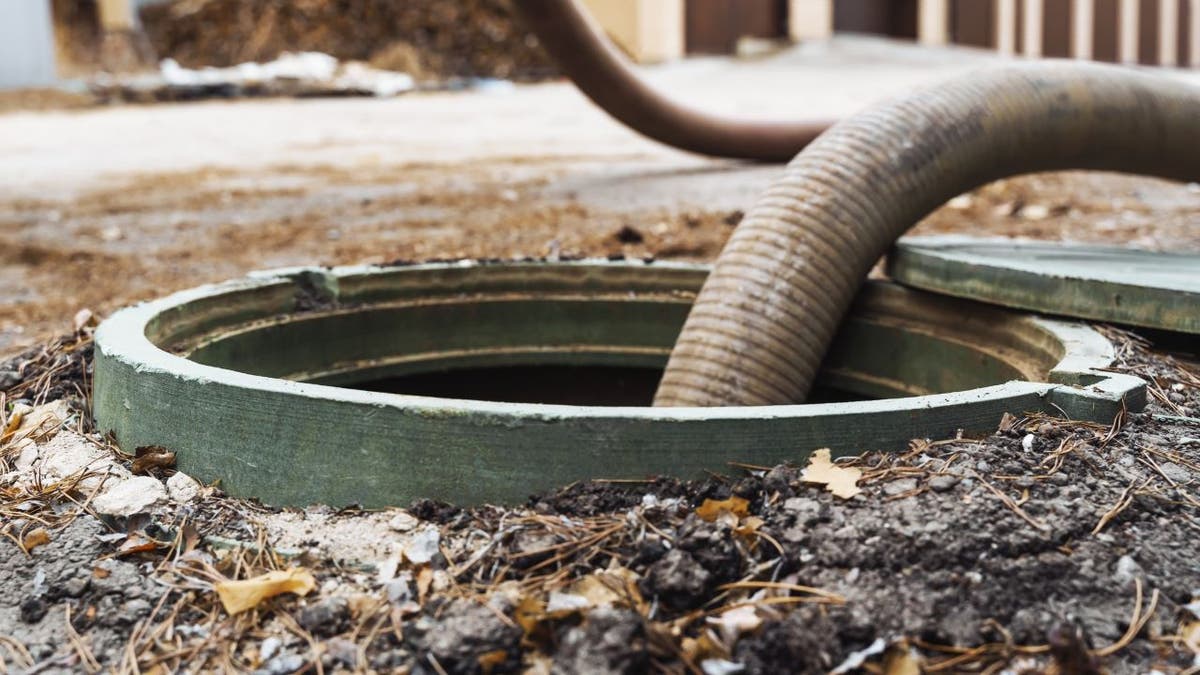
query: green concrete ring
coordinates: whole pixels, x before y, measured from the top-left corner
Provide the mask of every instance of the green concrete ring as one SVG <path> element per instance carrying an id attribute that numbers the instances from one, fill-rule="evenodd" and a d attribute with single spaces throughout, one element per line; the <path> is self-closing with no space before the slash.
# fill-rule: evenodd
<path id="1" fill-rule="evenodd" d="M 276 504 L 389 505 L 426 497 L 466 504 L 521 501 L 529 494 L 587 478 L 637 479 L 653 475 L 696 476 L 705 470 L 724 471 L 735 461 L 761 465 L 804 460 L 814 448 L 831 447 L 835 455 L 904 448 L 910 439 L 991 433 L 1004 413 L 1049 412 L 1107 424 L 1121 409 L 1138 410 L 1145 402 L 1145 384 L 1137 378 L 1099 371 L 1113 361 L 1112 345 L 1092 329 L 876 282 L 865 286 L 828 359 L 822 381 L 861 396 L 903 396 L 841 403 L 734 408 L 602 407 L 508 403 L 376 393 L 331 385 L 412 373 L 484 366 L 558 364 L 662 367 L 708 268 L 664 263 L 584 261 L 576 262 L 451 263 L 392 267 L 305 268 L 256 273 L 245 279 L 191 290 L 116 312 L 97 330 L 93 409 L 101 431 L 112 432 L 123 449 L 160 444 L 177 452 L 179 469 L 230 492 Z"/>

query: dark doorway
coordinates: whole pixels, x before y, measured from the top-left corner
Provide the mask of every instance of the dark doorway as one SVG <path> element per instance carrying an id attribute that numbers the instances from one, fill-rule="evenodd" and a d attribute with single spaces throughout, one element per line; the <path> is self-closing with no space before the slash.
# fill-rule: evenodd
<path id="1" fill-rule="evenodd" d="M 788 17 L 786 0 L 687 0 L 685 6 L 685 43 L 687 53 L 729 54 L 735 52 L 738 40 L 743 37 L 780 38 L 788 36 Z"/>

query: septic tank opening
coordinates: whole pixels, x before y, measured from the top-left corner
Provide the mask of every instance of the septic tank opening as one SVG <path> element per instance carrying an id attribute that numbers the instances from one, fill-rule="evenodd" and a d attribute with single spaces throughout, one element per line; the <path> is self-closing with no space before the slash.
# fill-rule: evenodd
<path id="1" fill-rule="evenodd" d="M 94 409 L 98 425 L 127 450 L 155 444 L 175 451 L 179 469 L 204 481 L 219 480 L 228 494 L 256 497 L 272 504 L 388 505 L 429 497 L 463 504 L 522 501 L 531 493 L 587 478 L 629 479 L 727 470 L 730 462 L 769 466 L 784 461 L 802 462 L 815 448 L 829 448 L 834 455 L 906 448 L 911 439 L 992 433 L 1003 413 L 1043 412 L 1107 424 L 1121 411 L 1137 411 L 1145 401 L 1145 384 L 1138 379 L 1103 371 L 1113 362 L 1113 345 L 1090 328 L 872 281 L 864 286 L 823 365 L 822 383 L 837 390 L 807 404 L 724 408 L 668 408 L 647 406 L 707 268 L 691 265 L 618 261 L 443 263 L 410 266 L 286 270 L 180 293 L 116 313 L 96 331 Z"/>
<path id="2" fill-rule="evenodd" d="M 645 367 L 543 365 L 473 368 L 421 373 L 360 382 L 342 383 L 342 387 L 374 392 L 489 401 L 589 406 L 650 406 L 662 372 L 661 368 Z M 866 400 L 865 397 L 831 387 L 817 387 L 810 396 L 809 403 L 821 403 Z"/>

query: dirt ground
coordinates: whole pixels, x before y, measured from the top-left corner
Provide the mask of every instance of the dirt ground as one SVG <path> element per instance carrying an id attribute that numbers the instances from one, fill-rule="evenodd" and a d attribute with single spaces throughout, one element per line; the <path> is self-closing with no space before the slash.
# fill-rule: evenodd
<path id="1" fill-rule="evenodd" d="M 498 158 L 474 165 L 412 164 L 380 167 L 282 166 L 246 171 L 215 169 L 142 175 L 67 199 L 21 199 L 0 203 L 0 287 L 0 353 L 10 352 L 66 329 L 75 312 L 86 307 L 102 315 L 123 305 L 259 269 L 301 264 L 340 264 L 469 257 L 652 255 L 664 259 L 712 260 L 753 197 L 739 203 L 729 194 L 709 208 L 693 202 L 624 206 L 616 200 L 644 180 L 651 191 L 663 177 L 646 158 L 628 157 L 629 169 L 612 179 L 610 158 L 528 156 Z M 1123 243 L 1161 250 L 1200 249 L 1194 226 L 1200 216 L 1200 189 L 1132 177 L 1075 174 L 1026 177 L 986 187 L 932 214 L 914 233 L 948 232 Z M 745 183 L 742 193 L 751 195 L 775 170 L 716 163 L 709 177 L 730 176 Z M 625 184 L 586 197 L 562 185 L 602 186 L 605 179 Z"/>
<path id="2" fill-rule="evenodd" d="M 496 92 L 420 94 L 389 100 L 280 100 L 99 108 L 91 110 L 4 114 L 0 140 L 0 356 L 68 329 L 68 319 L 85 306 L 101 315 L 130 302 L 276 265 L 357 263 L 422 258 L 625 254 L 711 260 L 739 216 L 780 171 L 778 167 L 709 160 L 668 150 L 620 127 L 566 84 L 552 83 Z M 996 62 L 989 54 L 964 49 L 922 50 L 895 43 L 854 38 L 808 46 L 755 61 L 700 59 L 644 70 L 647 78 L 678 99 L 709 110 L 763 117 L 837 117 L 882 98 Z M 1200 210 L 1200 188 L 1142 179 L 1080 174 L 1023 178 L 985 188 L 933 214 L 917 232 L 948 231 L 1090 241 L 1130 242 L 1153 249 L 1200 248 L 1194 225 Z M 639 236 L 615 237 L 627 225 Z"/>
<path id="3" fill-rule="evenodd" d="M 496 98 L 434 96 L 397 102 L 224 104 L 8 116 L 0 138 L 0 341 L 0 503 L 0 663 L 16 672 L 172 672 L 182 670 L 301 672 L 775 672 L 1196 672 L 1200 665 L 1200 493 L 1200 367 L 1194 347 L 1174 354 L 1128 333 L 1105 329 L 1122 348 L 1120 368 L 1152 382 L 1148 409 L 1101 427 L 1041 417 L 1005 421 L 986 439 L 917 439 L 903 455 L 865 454 L 843 466 L 861 470 L 860 495 L 845 500 L 801 480 L 801 466 L 739 468 L 702 480 L 579 484 L 511 506 L 468 509 L 425 501 L 386 511 L 281 510 L 222 496 L 218 488 L 172 489 L 170 462 L 130 461 L 93 433 L 86 410 L 90 327 L 71 332 L 78 309 L 104 314 L 134 301 L 268 267 L 467 257 L 611 255 L 710 260 L 778 168 L 704 160 L 663 150 L 614 126 L 559 84 Z M 1112 175 L 1060 174 L 1007 180 L 953 200 L 915 230 L 1122 243 L 1163 250 L 1200 250 L 1200 187 Z M 313 576 L 305 595 L 284 593 L 233 615 L 219 598 L 229 582 L 287 569 Z M 844 88 L 816 97 L 817 112 L 839 112 L 877 96 L 901 66 L 872 64 L 869 78 L 842 54 Z M 128 514 L 104 513 L 97 464 L 122 480 L 145 479 L 150 502 Z M 9 433 L 13 406 L 67 400 L 62 418 L 25 437 Z M 655 75 L 692 93 L 715 76 L 734 88 L 744 73 L 700 66 Z M 911 56 L 907 84 L 960 67 Z M 79 470 L 52 469 L 51 457 L 89 457 Z"/>
<path id="4" fill-rule="evenodd" d="M 1040 416 L 1002 420 L 996 433 L 983 439 L 914 440 L 906 453 L 868 453 L 840 464 L 840 471 L 858 470 L 859 494 L 843 498 L 805 480 L 798 466 L 740 467 L 702 481 L 587 482 L 529 498 L 524 506 L 464 508 L 426 501 L 383 511 L 266 508 L 193 483 L 191 493 L 179 489 L 170 456 L 150 462 L 159 448 L 130 461 L 89 431 L 85 399 L 89 328 L 5 365 L 22 373 L 6 391 L 15 400 L 64 398 L 70 405 L 48 424 L 0 440 L 0 658 L 19 672 L 173 672 L 626 673 L 929 672 L 1096 673 L 1195 672 L 1200 665 L 1200 574 L 1195 543 L 1200 532 L 1200 362 L 1157 351 L 1132 334 L 1104 329 L 1121 350 L 1117 369 L 1149 380 L 1151 405 L 1103 426 Z M 270 574 L 300 581 L 288 591 L 233 611 L 223 595 L 239 584 L 260 587 Z M 116 512 L 103 487 L 107 479 L 153 494 L 136 508 Z"/>

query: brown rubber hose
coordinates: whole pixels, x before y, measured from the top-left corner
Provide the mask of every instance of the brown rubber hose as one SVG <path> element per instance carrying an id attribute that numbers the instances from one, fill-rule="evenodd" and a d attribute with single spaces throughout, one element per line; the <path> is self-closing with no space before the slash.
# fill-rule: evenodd
<path id="1" fill-rule="evenodd" d="M 518 10 L 541 44 L 578 88 L 603 110 L 630 128 L 656 141 L 687 151 L 711 156 L 785 163 L 829 126 L 832 121 L 788 122 L 754 121 L 719 117 L 683 106 L 663 96 L 639 78 L 627 64 L 626 60 L 594 26 L 588 14 L 578 6 L 578 0 L 514 0 Z"/>
<path id="2" fill-rule="evenodd" d="M 768 405 L 801 402 L 807 394 L 833 336 L 868 270 L 904 232 L 949 198 L 994 180 L 1022 173 L 1072 169 L 1120 171 L 1187 181 L 1200 178 L 1200 89 L 1163 77 L 1116 67 L 1050 62 L 969 75 L 855 116 L 835 126 L 797 156 L 742 221 L 720 255 L 686 321 L 656 395 L 655 405 L 688 406 Z"/>

